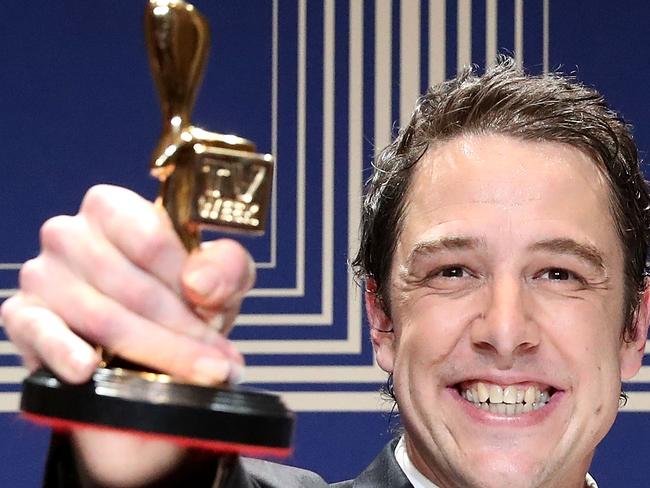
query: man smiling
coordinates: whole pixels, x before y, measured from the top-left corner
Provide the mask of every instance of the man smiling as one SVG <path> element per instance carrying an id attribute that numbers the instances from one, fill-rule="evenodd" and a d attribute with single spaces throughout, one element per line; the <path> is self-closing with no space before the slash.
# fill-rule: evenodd
<path id="1" fill-rule="evenodd" d="M 377 362 L 389 374 L 405 431 L 356 479 L 336 486 L 443 488 L 549 487 L 576 488 L 595 485 L 587 473 L 595 448 L 611 427 L 619 406 L 622 379 L 633 377 L 641 366 L 650 312 L 646 275 L 650 199 L 628 127 L 608 108 L 596 92 L 557 75 L 529 77 L 516 70 L 512 60 L 506 59 L 480 77 L 468 70 L 455 79 L 433 88 L 419 100 L 411 122 L 377 158 L 364 202 L 361 248 L 352 265 L 366 287 L 366 305 Z M 21 291 L 2 306 L 6 327 L 32 369 L 43 362 L 70 382 L 87 380 L 98 359 L 83 338 L 106 346 L 130 360 L 146 363 L 195 382 L 208 383 L 226 379 L 242 360 L 226 341 L 196 337 L 173 326 L 197 306 L 223 316 L 231 324 L 243 292 L 253 283 L 248 258 L 239 246 L 226 240 L 185 257 L 167 221 L 146 202 L 123 190 L 103 187 L 91 190 L 77 216 L 50 222 L 43 229 L 43 252 L 21 271 Z M 81 431 L 73 436 L 81 475 L 108 485 L 133 486 L 183 474 L 189 483 L 188 459 L 197 462 L 195 474 L 211 464 L 190 459 L 179 448 L 108 434 Z M 243 460 L 228 485 L 252 487 L 327 486 L 319 477 L 272 464 Z M 116 269 L 121 271 L 120 283 L 145 284 L 149 295 L 159 286 L 166 302 L 156 307 L 139 306 L 127 289 L 110 287 Z M 54 449 L 51 461 L 56 473 L 77 471 L 65 446 Z M 132 329 L 145 321 L 160 358 L 156 358 Z M 173 362 L 164 362 L 169 340 L 184 355 Z M 99 249 L 112 264 L 98 268 L 88 257 Z M 88 305 L 69 312 L 70 297 Z M 142 252 L 155 240 L 154 256 Z M 112 321 L 107 309 L 119 314 Z"/>
<path id="2" fill-rule="evenodd" d="M 628 129 L 592 91 L 555 76 L 525 77 L 506 62 L 479 78 L 467 74 L 431 90 L 419 102 L 410 125 L 378 159 L 366 200 L 361 252 L 355 263 L 368 282 L 367 305 L 378 364 L 393 376 L 394 391 L 406 433 L 403 441 L 408 459 L 421 474 L 441 487 L 582 486 L 596 446 L 611 427 L 618 410 L 622 379 L 631 378 L 640 367 L 647 332 L 648 296 L 644 279 L 648 236 L 648 196 Z"/>
<path id="3" fill-rule="evenodd" d="M 608 186 L 596 166 L 579 150 L 555 143 L 524 141 L 501 134 L 462 135 L 428 150 L 415 168 L 389 275 L 390 309 L 371 312 L 378 362 L 382 368 L 394 374 L 395 391 L 405 429 L 405 448 L 416 468 L 441 486 L 529 486 L 531 479 L 543 486 L 581 486 L 595 446 L 609 429 L 617 412 L 621 376 L 629 377 L 636 373 L 644 342 L 621 342 L 623 315 L 623 252 L 609 210 Z"/>

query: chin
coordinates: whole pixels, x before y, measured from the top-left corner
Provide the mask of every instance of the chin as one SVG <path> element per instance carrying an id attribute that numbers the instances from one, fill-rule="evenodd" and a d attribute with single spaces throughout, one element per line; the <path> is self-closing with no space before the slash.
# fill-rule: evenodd
<path id="1" fill-rule="evenodd" d="M 502 448 L 503 443 L 494 442 L 481 446 L 477 444 L 481 440 L 477 434 L 474 446 L 464 443 L 457 446 L 461 450 L 454 453 L 449 457 L 444 455 L 436 460 L 429 459 L 429 467 L 440 485 L 457 488 L 532 488 L 554 486 L 553 480 L 562 470 L 561 461 L 554 452 L 540 446 L 531 445 L 526 441 L 510 439 L 508 448 Z M 445 467 L 443 472 L 437 471 L 436 467 Z M 567 488 L 561 484 L 557 487 Z"/>
<path id="2" fill-rule="evenodd" d="M 473 465 L 473 477 L 477 487 L 488 488 L 530 488 L 538 486 L 546 478 L 545 467 L 547 466 L 546 462 L 527 459 L 521 455 L 516 458 L 493 453 L 487 455 L 481 456 L 477 463 Z"/>

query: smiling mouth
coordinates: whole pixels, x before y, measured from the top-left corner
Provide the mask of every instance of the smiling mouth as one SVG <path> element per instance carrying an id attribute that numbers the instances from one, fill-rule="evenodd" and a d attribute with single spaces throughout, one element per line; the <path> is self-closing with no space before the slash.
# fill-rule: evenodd
<path id="1" fill-rule="evenodd" d="M 557 390 L 551 386 L 533 385 L 511 385 L 505 386 L 483 382 L 464 382 L 455 386 L 461 397 L 478 409 L 485 410 L 495 414 L 511 417 L 524 414 L 544 408 Z"/>

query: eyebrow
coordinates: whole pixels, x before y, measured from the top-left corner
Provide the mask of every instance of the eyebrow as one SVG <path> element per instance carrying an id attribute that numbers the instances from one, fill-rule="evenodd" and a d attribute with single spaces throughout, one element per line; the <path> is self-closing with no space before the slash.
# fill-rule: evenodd
<path id="1" fill-rule="evenodd" d="M 603 254 L 595 246 L 588 244 L 579 242 L 569 238 L 557 238 L 555 239 L 542 240 L 531 245 L 530 249 L 534 251 L 546 251 L 557 254 L 572 255 L 588 263 L 592 266 L 601 270 L 605 270 Z"/>
<path id="2" fill-rule="evenodd" d="M 422 256 L 431 255 L 441 251 L 464 250 L 470 250 L 487 247 L 485 240 L 480 238 L 457 236 L 447 236 L 441 238 L 417 243 L 409 255 L 406 261 L 407 269 L 411 269 L 412 264 L 418 257 Z"/>
<path id="3" fill-rule="evenodd" d="M 597 269 L 605 270 L 603 254 L 593 245 L 582 243 L 570 238 L 555 238 L 536 242 L 528 248 L 533 251 L 545 251 L 557 254 L 571 255 L 586 262 Z M 464 250 L 470 250 L 482 248 L 486 248 L 487 246 L 484 240 L 479 238 L 456 236 L 443 237 L 443 238 L 420 242 L 414 248 L 409 255 L 406 262 L 406 268 L 410 269 L 414 261 L 421 256 L 431 255 L 441 251 Z"/>

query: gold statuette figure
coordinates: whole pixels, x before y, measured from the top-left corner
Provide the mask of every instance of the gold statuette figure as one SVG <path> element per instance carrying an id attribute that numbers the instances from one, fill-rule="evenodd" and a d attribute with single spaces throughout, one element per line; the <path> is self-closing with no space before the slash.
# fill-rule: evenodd
<path id="1" fill-rule="evenodd" d="M 271 189 L 273 166 L 272 157 L 268 154 L 256 154 L 254 143 L 240 137 L 210 132 L 190 125 L 189 119 L 207 55 L 209 33 L 205 19 L 191 5 L 176 1 L 152 1 L 145 19 L 145 30 L 152 72 L 160 94 L 163 119 L 163 133 L 151 162 L 152 174 L 162 181 L 161 199 L 185 245 L 190 249 L 199 244 L 198 230 L 202 226 L 230 232 L 236 231 L 258 234 L 263 233 Z"/>

